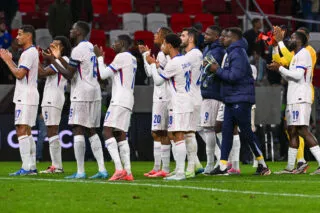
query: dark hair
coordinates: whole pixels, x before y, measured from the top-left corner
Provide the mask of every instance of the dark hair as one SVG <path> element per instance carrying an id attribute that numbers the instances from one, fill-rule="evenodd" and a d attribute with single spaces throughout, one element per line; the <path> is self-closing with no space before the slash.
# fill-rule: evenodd
<path id="1" fill-rule="evenodd" d="M 19 28 L 25 33 L 31 33 L 32 35 L 32 43 L 34 44 L 36 43 L 35 39 L 36 41 L 36 36 L 34 27 L 31 25 L 24 25 Z"/>
<path id="2" fill-rule="evenodd" d="M 220 27 L 214 25 L 207 27 L 213 31 L 215 31 L 218 35 L 219 36 L 220 36 L 222 31 Z"/>
<path id="3" fill-rule="evenodd" d="M 301 41 L 303 46 L 307 46 L 306 45 L 308 41 L 306 34 L 298 31 L 296 31 L 295 34 L 299 41 L 300 40 Z"/>
<path id="4" fill-rule="evenodd" d="M 171 33 L 173 33 L 173 32 L 170 28 L 166 27 L 160 27 L 159 32 L 162 32 L 160 33 L 164 36 L 162 37 L 167 37 L 165 36 Z"/>
<path id="5" fill-rule="evenodd" d="M 86 37 L 90 31 L 90 28 L 88 23 L 83 21 L 80 21 L 76 22 L 76 27 L 78 27 L 80 29 L 81 33 L 84 37 Z"/>
<path id="6" fill-rule="evenodd" d="M 124 35 L 119 35 L 118 38 L 119 41 L 123 41 L 124 43 L 124 47 L 127 49 L 129 49 L 132 43 L 132 39 L 128 36 L 130 35 L 122 34 Z"/>
<path id="7" fill-rule="evenodd" d="M 260 18 L 253 18 L 251 22 L 251 23 L 253 26 L 260 21 Z"/>
<path id="8" fill-rule="evenodd" d="M 186 31 L 188 32 L 188 36 L 193 37 L 194 41 L 195 46 L 198 42 L 198 37 L 199 33 L 198 32 L 195 28 L 191 27 L 189 28 L 185 28 L 181 31 Z"/>
<path id="9" fill-rule="evenodd" d="M 63 47 L 63 50 L 61 54 L 62 56 L 66 56 L 70 57 L 71 53 L 71 48 L 72 50 L 71 44 L 68 38 L 64 36 L 57 36 L 53 39 L 56 40 L 60 41 Z"/>
<path id="10" fill-rule="evenodd" d="M 179 48 L 181 44 L 181 40 L 179 36 L 173 33 L 169 33 L 171 34 L 168 34 L 165 38 L 166 43 L 171 44 L 173 48 Z"/>
<path id="11" fill-rule="evenodd" d="M 241 29 L 236 27 L 231 27 L 226 30 L 229 31 L 233 34 L 236 35 L 238 39 L 241 39 L 242 38 L 242 34 L 243 34 Z"/>
<path id="12" fill-rule="evenodd" d="M 297 29 L 302 31 L 308 36 L 310 32 L 308 28 L 304 27 L 300 27 Z"/>

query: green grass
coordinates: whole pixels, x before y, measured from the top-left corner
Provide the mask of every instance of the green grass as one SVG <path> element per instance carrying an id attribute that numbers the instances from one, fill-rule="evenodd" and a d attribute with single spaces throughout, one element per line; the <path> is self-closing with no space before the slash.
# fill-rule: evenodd
<path id="1" fill-rule="evenodd" d="M 196 178 L 178 182 L 168 182 L 161 179 L 147 179 L 142 174 L 152 168 L 152 162 L 133 162 L 132 165 L 135 182 L 122 182 L 112 183 L 100 180 L 96 181 L 89 180 L 79 181 L 64 180 L 64 176 L 71 174 L 76 168 L 75 162 L 64 162 L 65 174 L 61 175 L 46 175 L 15 177 L 9 177 L 8 173 L 16 170 L 22 165 L 18 162 L 0 162 L 0 212 L 6 213 L 15 212 L 94 212 L 128 212 L 132 213 L 139 212 L 161 213 L 170 212 L 188 212 L 192 213 L 199 212 L 273 212 L 291 212 L 318 212 L 320 197 L 320 176 L 300 175 L 285 175 L 255 176 L 251 174 L 256 170 L 249 165 L 241 165 L 242 176 L 207 177 L 199 174 Z M 96 163 L 92 162 L 86 162 L 86 171 L 89 176 L 94 174 L 97 168 Z M 276 171 L 284 168 L 285 162 L 268 164 L 271 170 Z M 48 166 L 48 162 L 38 164 L 38 169 L 44 169 Z M 309 171 L 313 171 L 318 166 L 313 161 Z M 113 173 L 113 164 L 108 162 L 109 173 Z"/>

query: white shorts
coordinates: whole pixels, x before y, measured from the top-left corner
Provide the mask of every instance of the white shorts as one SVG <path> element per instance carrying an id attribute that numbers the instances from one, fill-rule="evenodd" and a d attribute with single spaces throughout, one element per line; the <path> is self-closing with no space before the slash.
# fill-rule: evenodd
<path id="1" fill-rule="evenodd" d="M 183 132 L 187 132 L 191 130 L 191 125 L 190 121 L 193 115 L 192 115 L 193 113 L 192 112 L 184 113 L 174 113 L 171 111 L 169 111 L 168 130 L 168 132 L 179 132 L 177 131 Z"/>
<path id="2" fill-rule="evenodd" d="M 27 125 L 30 127 L 31 127 L 35 126 L 36 122 L 38 107 L 38 105 L 30 105 L 16 104 L 15 109 L 15 125 Z"/>
<path id="3" fill-rule="evenodd" d="M 70 110 L 69 115 L 69 120 L 68 124 L 71 125 L 76 125 L 83 126 L 89 128 L 96 128 L 100 127 L 101 111 L 101 101 L 99 100 L 100 101 L 86 102 L 71 102 Z"/>
<path id="4" fill-rule="evenodd" d="M 200 131 L 201 129 L 200 117 L 201 115 L 200 116 L 201 107 L 200 105 L 196 105 L 195 107 L 194 105 L 192 116 L 190 122 L 191 127 L 190 131 Z"/>
<path id="5" fill-rule="evenodd" d="M 223 122 L 224 120 L 224 114 L 225 104 L 223 103 L 221 103 L 219 108 L 218 111 L 216 121 L 218 121 Z"/>
<path id="6" fill-rule="evenodd" d="M 290 126 L 303 126 L 301 125 L 309 126 L 310 122 L 311 108 L 311 104 L 309 103 L 299 103 L 297 104 L 288 104 L 286 107 L 286 113 L 287 125 Z"/>
<path id="7" fill-rule="evenodd" d="M 202 101 L 201 108 L 201 127 L 214 127 L 216 122 L 218 111 L 220 106 L 222 102 L 219 101 L 214 99 L 205 99 Z"/>
<path id="8" fill-rule="evenodd" d="M 132 111 L 127 108 L 120 106 L 114 105 L 110 105 L 107 111 L 104 122 L 104 126 L 109 127 L 115 128 L 115 130 L 120 130 L 125 132 L 129 132 L 128 131 L 130 125 L 130 122 Z"/>
<path id="9" fill-rule="evenodd" d="M 152 113 L 152 125 L 151 129 L 152 131 L 163 130 L 167 130 L 168 122 L 168 102 L 153 102 Z"/>
<path id="10" fill-rule="evenodd" d="M 42 113 L 46 126 L 57 126 L 59 125 L 61 120 L 61 116 L 62 110 L 55 107 L 45 106 L 43 107 L 42 108 Z"/>

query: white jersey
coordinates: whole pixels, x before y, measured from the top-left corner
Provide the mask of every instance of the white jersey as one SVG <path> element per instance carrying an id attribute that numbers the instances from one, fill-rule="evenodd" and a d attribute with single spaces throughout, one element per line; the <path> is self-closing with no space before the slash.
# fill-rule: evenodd
<path id="1" fill-rule="evenodd" d="M 26 75 L 21 79 L 22 80 L 16 79 L 16 84 L 13 101 L 15 104 L 32 105 L 38 105 L 39 103 L 39 94 L 37 88 L 38 71 L 39 57 L 37 49 L 33 46 L 32 46 L 23 51 L 23 52 L 19 60 L 18 67 L 19 68 L 23 68 L 27 70 L 27 71 Z"/>
<path id="2" fill-rule="evenodd" d="M 186 57 L 182 55 L 177 55 L 169 61 L 160 76 L 166 80 L 170 81 L 171 101 L 172 108 L 174 113 L 184 113 L 193 111 L 193 105 L 191 99 L 190 93 L 191 85 L 191 64 L 188 62 Z"/>
<path id="3" fill-rule="evenodd" d="M 94 101 L 101 100 L 101 91 L 100 86 L 97 79 L 98 75 L 98 65 L 96 57 L 93 51 L 93 44 L 87 41 L 81 41 L 72 51 L 71 56 L 69 64 L 77 68 L 79 70 L 74 75 L 71 81 L 71 95 L 70 97 L 71 101 L 90 101 L 90 102 Z"/>
<path id="4" fill-rule="evenodd" d="M 137 68 L 137 61 L 135 57 L 131 53 L 127 52 L 123 52 L 116 55 L 113 61 L 108 67 L 112 69 L 114 73 L 112 81 L 112 92 L 111 105 L 116 105 L 124 107 L 132 110 L 134 102 L 134 98 L 133 94 L 135 81 L 135 76 Z"/>
<path id="5" fill-rule="evenodd" d="M 170 86 L 166 83 L 159 86 L 155 85 L 154 84 L 153 101 L 154 102 L 165 102 L 169 100 L 170 98 L 170 91 L 168 90 L 168 86 Z M 169 56 L 165 56 L 163 52 L 161 51 L 160 51 L 157 56 L 157 61 L 159 61 L 160 65 L 159 69 L 158 67 L 158 72 L 161 73 L 164 69 L 167 63 L 170 59 L 170 57 Z"/>
<path id="6" fill-rule="evenodd" d="M 47 76 L 44 90 L 42 103 L 41 105 L 42 107 L 46 106 L 55 107 L 59 109 L 62 109 L 65 101 L 65 95 L 64 95 L 67 84 L 67 80 L 62 76 L 62 74 L 56 71 L 56 70 L 57 69 L 53 68 L 52 69 L 58 73 L 53 75 Z M 68 63 L 69 63 L 69 58 L 63 55 L 63 59 Z M 58 59 L 57 62 L 60 66 L 62 66 L 61 62 Z"/>
<path id="7" fill-rule="evenodd" d="M 200 82 L 201 72 L 201 68 L 203 60 L 203 56 L 200 50 L 196 48 L 193 48 L 193 49 L 186 53 L 186 56 L 189 63 L 190 61 L 191 67 L 191 87 L 190 94 L 194 105 L 200 106 L 202 102 L 202 99 L 200 86 L 201 86 Z"/>
<path id="8" fill-rule="evenodd" d="M 297 53 L 296 53 L 291 61 L 289 68 L 289 72 L 297 72 L 297 69 L 303 69 L 304 73 L 299 80 L 295 80 L 290 77 L 283 76 L 288 80 L 287 103 L 287 104 L 306 103 L 312 103 L 312 60 L 309 52 L 304 48 Z"/>

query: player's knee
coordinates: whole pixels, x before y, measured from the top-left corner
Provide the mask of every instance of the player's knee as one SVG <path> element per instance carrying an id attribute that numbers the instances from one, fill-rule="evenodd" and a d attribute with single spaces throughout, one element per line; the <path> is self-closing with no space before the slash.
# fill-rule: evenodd
<path id="1" fill-rule="evenodd" d="M 169 132 L 168 135 L 169 140 L 172 141 L 170 140 L 174 141 L 175 139 L 175 138 L 172 132 Z"/>
<path id="2" fill-rule="evenodd" d="M 152 136 L 155 141 L 160 141 L 161 139 L 161 133 L 158 131 L 152 131 Z"/>
<path id="3" fill-rule="evenodd" d="M 56 135 L 58 135 L 58 126 L 48 126 L 47 131 L 48 137 L 52 137 Z"/>
<path id="4" fill-rule="evenodd" d="M 28 135 L 28 129 L 26 125 L 17 125 L 16 128 L 16 133 L 18 137 L 25 135 Z"/>
<path id="5" fill-rule="evenodd" d="M 103 132 L 103 134 L 106 140 L 107 139 L 114 137 L 113 134 L 112 129 L 108 127 L 104 127 Z"/>

